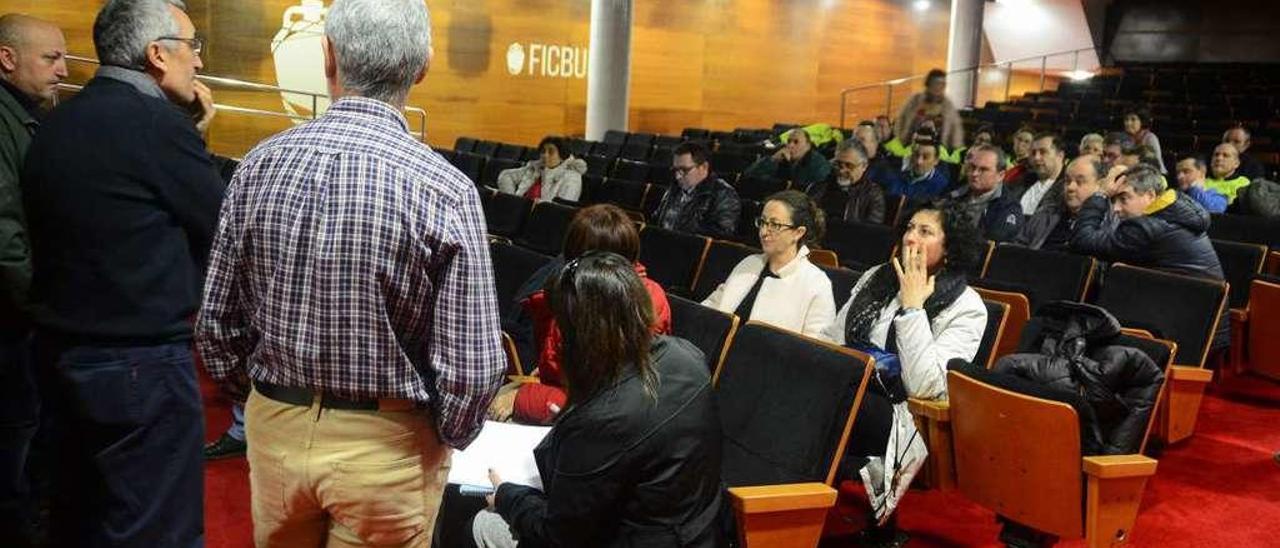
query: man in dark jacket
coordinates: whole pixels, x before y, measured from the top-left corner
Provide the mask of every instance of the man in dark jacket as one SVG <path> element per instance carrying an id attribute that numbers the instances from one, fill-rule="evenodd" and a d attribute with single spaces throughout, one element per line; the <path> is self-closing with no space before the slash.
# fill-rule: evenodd
<path id="1" fill-rule="evenodd" d="M 1013 242 L 1034 249 L 1041 249 L 1057 251 L 1068 251 L 1075 229 L 1079 213 L 1086 199 L 1101 191 L 1103 163 L 1098 156 L 1087 155 L 1076 158 L 1067 167 L 1063 194 L 1056 207 L 1044 207 L 1028 218 L 1023 224 Z M 1116 225 L 1116 218 L 1111 211 L 1107 209 L 1102 226 L 1108 231 Z"/>
<path id="2" fill-rule="evenodd" d="M 828 219 L 839 219 L 848 221 L 872 223 L 884 223 L 886 211 L 884 190 L 870 178 L 869 161 L 863 145 L 856 140 L 850 139 L 842 142 L 838 147 L 834 164 L 836 168 L 834 176 L 825 181 L 811 185 L 805 190 L 819 205 L 824 211 Z"/>
<path id="3" fill-rule="evenodd" d="M 37 429 L 39 404 L 29 356 L 29 328 L 24 310 L 31 276 L 30 256 L 19 179 L 27 149 L 43 115 L 41 105 L 56 97 L 57 85 L 68 75 L 65 63 L 66 45 L 62 32 L 55 25 L 23 15 L 11 14 L 0 17 L 0 546 L 26 546 L 30 541 L 29 523 L 32 504 L 25 498 L 28 491 L 25 463 L 31 441 Z"/>
<path id="4" fill-rule="evenodd" d="M 722 238 L 732 238 L 737 228 L 741 211 L 741 204 L 735 189 L 712 172 L 708 159 L 708 152 L 702 145 L 695 143 L 683 143 L 674 150 L 673 167 L 676 183 L 668 188 L 653 217 L 661 228 Z"/>
<path id="5" fill-rule="evenodd" d="M 802 189 L 826 179 L 832 170 L 830 163 L 816 150 L 808 133 L 801 129 L 790 131 L 786 145 L 771 156 L 763 157 L 747 168 L 743 176 L 772 177 L 791 182 L 793 187 Z"/>
<path id="6" fill-rule="evenodd" d="M 1023 215 L 1019 202 L 1005 195 L 1002 182 L 1005 172 L 1005 156 L 1003 151 L 991 145 L 977 145 L 969 150 L 967 157 L 967 171 L 968 185 L 948 196 L 950 201 L 969 213 L 973 221 L 987 239 L 994 241 L 1008 241 L 1016 236 L 1023 221 Z"/>
<path id="7" fill-rule="evenodd" d="M 201 45 L 189 16 L 170 1 L 109 0 L 98 14 L 93 28 L 95 48 L 103 66 L 79 94 L 52 112 L 31 144 L 21 182 L 32 243 L 33 271 L 30 299 L 35 332 L 34 360 L 49 379 L 48 393 L 61 436 L 55 443 L 52 531 L 56 546 L 200 546 L 203 542 L 203 416 L 191 347 L 192 319 L 200 299 L 204 265 L 216 225 L 224 187 L 197 128 L 206 128 L 214 110 L 208 89 L 196 81 Z"/>
<path id="8" fill-rule="evenodd" d="M 1222 142 L 1234 145 L 1239 154 L 1239 166 L 1236 170 L 1236 174 L 1250 180 L 1267 177 L 1266 169 L 1263 164 L 1251 155 L 1246 154 L 1251 145 L 1251 136 L 1249 130 L 1243 127 L 1234 127 L 1224 132 Z"/>

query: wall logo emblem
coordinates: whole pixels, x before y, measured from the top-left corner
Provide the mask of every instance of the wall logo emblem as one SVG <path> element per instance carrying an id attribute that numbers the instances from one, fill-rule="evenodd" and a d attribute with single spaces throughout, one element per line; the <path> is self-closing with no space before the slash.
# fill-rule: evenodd
<path id="1" fill-rule="evenodd" d="M 512 43 L 509 47 L 506 54 L 507 68 L 510 75 L 518 75 L 523 71 L 526 57 L 524 47 L 518 43 Z"/>
<path id="2" fill-rule="evenodd" d="M 301 117 L 317 116 L 326 111 L 330 103 L 327 95 L 328 91 L 323 69 L 323 58 L 320 43 L 324 33 L 324 18 L 327 10 L 322 0 L 301 0 L 298 5 L 288 7 L 283 14 L 282 26 L 273 39 L 271 45 L 278 86 L 286 89 L 314 93 L 325 97 L 316 97 L 303 93 L 282 92 L 283 106 L 288 113 Z"/>

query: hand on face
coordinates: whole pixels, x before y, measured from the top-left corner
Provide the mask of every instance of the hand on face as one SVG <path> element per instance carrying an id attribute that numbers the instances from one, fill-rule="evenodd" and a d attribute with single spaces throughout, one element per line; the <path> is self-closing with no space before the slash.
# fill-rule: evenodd
<path id="1" fill-rule="evenodd" d="M 899 300 L 903 308 L 923 308 L 925 302 L 934 293 L 936 277 L 928 273 L 928 261 L 927 252 L 922 244 L 906 246 L 902 253 L 902 261 L 897 257 L 892 258 L 892 264 L 899 281 Z"/>
<path id="2" fill-rule="evenodd" d="M 196 122 L 196 127 L 199 132 L 203 134 L 207 131 L 210 124 L 216 113 L 211 91 L 209 87 L 199 80 L 195 80 L 193 86 L 195 98 L 190 107 L 192 115 Z"/>

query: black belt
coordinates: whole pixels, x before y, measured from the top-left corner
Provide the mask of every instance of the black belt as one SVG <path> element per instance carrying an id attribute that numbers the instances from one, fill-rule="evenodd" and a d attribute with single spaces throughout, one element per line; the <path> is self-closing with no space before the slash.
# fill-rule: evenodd
<path id="1" fill-rule="evenodd" d="M 319 404 L 321 408 L 341 410 L 391 411 L 408 411 L 420 406 L 413 400 L 398 398 L 374 398 L 358 399 L 341 396 L 329 392 L 317 391 L 306 388 L 283 386 L 255 380 L 252 385 L 258 393 L 270 399 L 283 403 L 300 406 L 309 407 L 316 403 L 316 396 L 319 395 Z"/>

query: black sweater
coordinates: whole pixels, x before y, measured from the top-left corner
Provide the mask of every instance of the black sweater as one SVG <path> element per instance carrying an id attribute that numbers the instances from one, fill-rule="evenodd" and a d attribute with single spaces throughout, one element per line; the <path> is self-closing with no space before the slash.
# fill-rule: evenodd
<path id="1" fill-rule="evenodd" d="M 190 339 L 190 320 L 199 303 L 204 266 L 218 219 L 224 185 L 189 115 L 171 102 L 144 94 L 126 82 L 100 77 L 91 81 L 79 94 L 53 111 L 43 123 L 28 152 L 22 183 L 33 254 L 32 316 L 39 328 L 100 343 L 152 344 Z"/>

